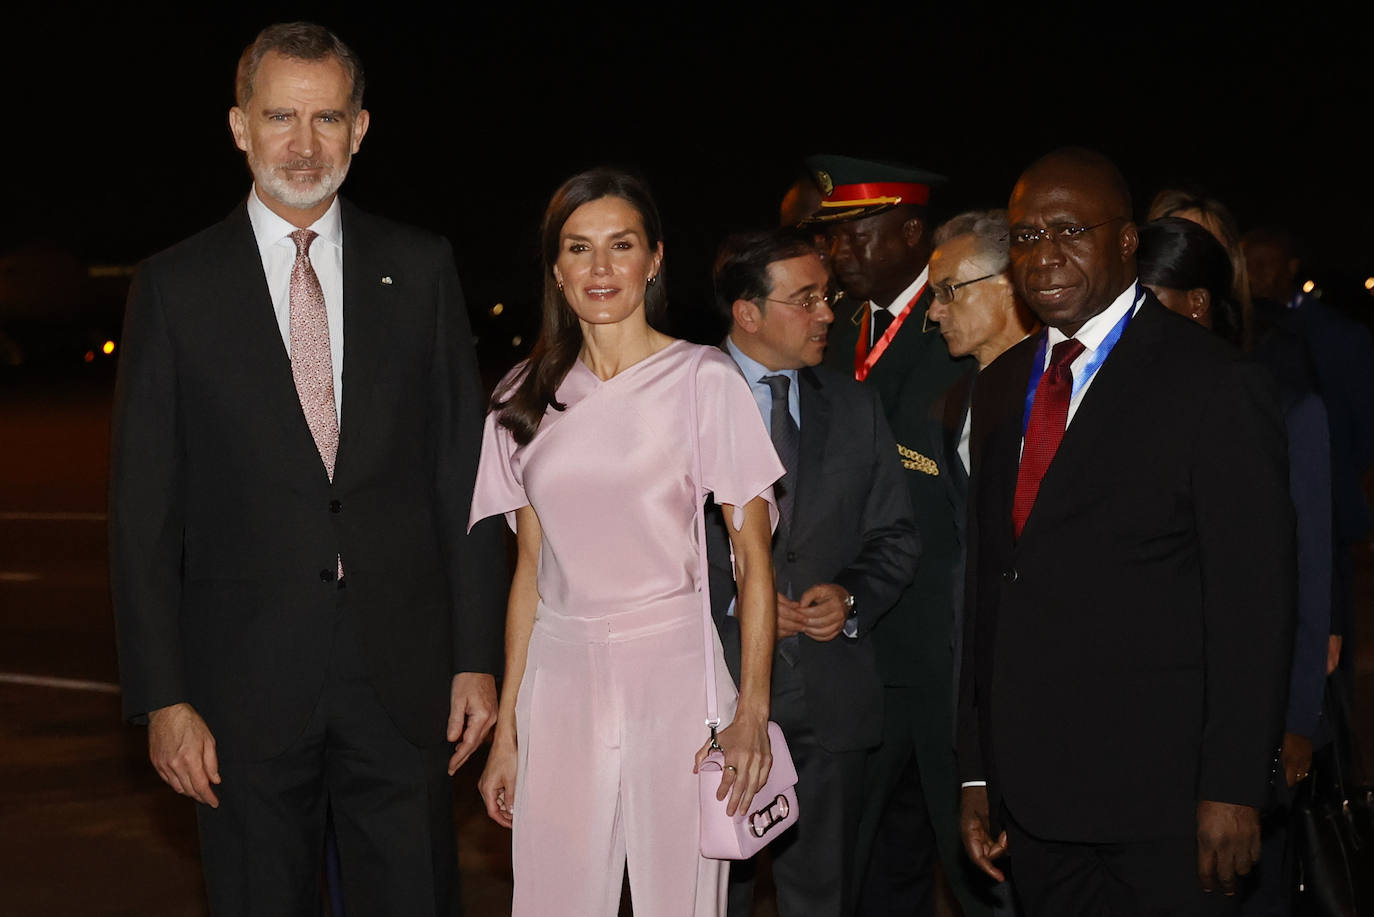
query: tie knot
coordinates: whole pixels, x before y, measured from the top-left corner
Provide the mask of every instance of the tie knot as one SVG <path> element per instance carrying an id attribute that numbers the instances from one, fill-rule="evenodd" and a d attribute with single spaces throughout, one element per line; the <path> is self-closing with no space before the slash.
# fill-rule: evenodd
<path id="1" fill-rule="evenodd" d="M 790 384 L 790 379 L 785 375 L 775 374 L 762 377 L 761 381 L 769 387 L 774 401 L 785 400 L 788 396 Z"/>
<path id="2" fill-rule="evenodd" d="M 298 257 L 308 257 L 309 247 L 318 234 L 312 230 L 308 229 L 299 229 L 292 232 L 289 236 L 296 246 Z"/>
<path id="3" fill-rule="evenodd" d="M 1054 369 L 1064 369 L 1076 359 L 1084 350 L 1084 345 L 1075 338 L 1069 338 L 1053 346 L 1050 367 Z"/>

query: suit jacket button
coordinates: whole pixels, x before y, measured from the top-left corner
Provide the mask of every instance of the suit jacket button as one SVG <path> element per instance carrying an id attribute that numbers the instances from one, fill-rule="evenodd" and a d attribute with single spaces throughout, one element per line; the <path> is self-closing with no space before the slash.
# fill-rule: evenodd
<path id="1" fill-rule="evenodd" d="M 788 551 L 786 554 L 786 562 L 792 563 L 796 561 L 796 553 L 793 551 Z"/>
<path id="2" fill-rule="evenodd" d="M 329 511 L 336 514 L 341 512 L 342 508 L 342 504 L 340 500 L 334 499 L 329 502 Z"/>
<path id="3" fill-rule="evenodd" d="M 1002 577 L 1005 582 L 1012 583 L 1017 581 L 1018 577 L 1018 572 L 1014 567 L 1002 573 Z"/>
<path id="4" fill-rule="evenodd" d="M 326 583 L 334 582 L 336 573 L 334 570 L 326 569 L 322 569 L 319 574 L 321 582 Z"/>

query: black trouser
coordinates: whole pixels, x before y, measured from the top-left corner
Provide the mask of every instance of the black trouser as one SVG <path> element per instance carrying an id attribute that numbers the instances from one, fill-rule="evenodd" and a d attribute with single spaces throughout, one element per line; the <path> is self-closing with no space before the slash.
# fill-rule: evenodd
<path id="1" fill-rule="evenodd" d="M 775 655 L 771 707 L 772 718 L 783 729 L 798 776 L 798 821 L 766 849 L 771 860 L 779 917 L 840 917 L 853 879 L 853 856 L 862 799 L 865 750 L 833 752 L 822 747 L 808 717 L 801 669 Z M 729 917 L 747 917 L 751 914 L 757 858 L 731 864 L 728 899 Z"/>
<path id="2" fill-rule="evenodd" d="M 1195 832 L 1151 841 L 1109 844 L 1056 842 L 1034 836 L 1021 827 L 1003 807 L 1003 822 L 1008 834 L 1010 879 L 1024 917 L 1197 917 L 1238 913 L 1238 898 L 1217 892 L 1203 893 L 1197 873 L 1197 850 Z"/>
<path id="3" fill-rule="evenodd" d="M 865 774 L 865 789 L 882 807 L 869 827 L 871 834 L 860 841 L 861 875 L 854 899 L 859 917 L 934 917 L 935 873 L 939 852 L 919 767 L 912 707 L 920 701 L 913 689 L 889 686 L 884 689 L 884 732 L 881 746 L 870 754 Z"/>
<path id="4" fill-rule="evenodd" d="M 359 623 L 340 589 L 330 666 L 319 701 L 303 734 L 289 749 L 263 762 L 237 758 L 232 747 L 220 747 L 219 809 L 197 805 L 202 854 L 211 911 L 215 917 L 318 914 L 320 905 L 320 882 L 326 811 L 332 809 L 348 915 L 355 917 L 390 915 L 452 917 L 460 913 L 450 782 L 446 770 L 450 747 L 444 743 L 418 749 L 398 732 L 363 673 Z"/>

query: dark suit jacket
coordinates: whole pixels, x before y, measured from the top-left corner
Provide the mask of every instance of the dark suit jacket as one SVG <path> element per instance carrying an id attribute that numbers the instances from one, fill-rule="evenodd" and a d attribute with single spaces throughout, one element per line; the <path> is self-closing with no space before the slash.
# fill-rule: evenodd
<path id="1" fill-rule="evenodd" d="M 1166 309 L 1149 295 L 1093 381 L 1065 434 L 1019 540 L 1012 538 L 1011 510 L 1018 469 L 1024 399 L 1039 335 L 1017 345 L 979 374 L 975 389 L 967 605 L 973 622 L 965 643 L 958 731 L 961 779 L 988 779 L 996 811 L 999 798 L 1025 831 L 1053 841 L 1112 842 L 1193 833 L 1197 800 L 1260 805 L 1282 723 L 1294 605 L 1294 546 L 1282 423 L 1272 382 L 1211 333 Z"/>
<path id="2" fill-rule="evenodd" d="M 879 668 L 886 686 L 916 686 L 945 695 L 952 680 L 952 576 L 960 555 L 958 534 L 943 476 L 952 470 L 936 459 L 943 430 L 935 403 L 957 378 L 975 373 L 977 363 L 971 358 L 951 359 L 942 337 L 934 331 L 922 333 L 922 319 L 934 295 L 927 289 L 884 353 L 871 370 L 864 384 L 877 391 L 894 435 L 914 515 L 922 535 L 922 556 L 914 579 L 885 620 L 875 642 Z M 859 329 L 850 318 L 861 305 L 846 299 L 836 305 L 836 321 L 830 329 L 825 364 L 852 376 Z"/>
<path id="3" fill-rule="evenodd" d="M 371 682 L 399 728 L 418 745 L 444 741 L 451 676 L 458 671 L 497 672 L 501 661 L 503 554 L 497 527 L 465 535 L 483 419 L 482 397 L 467 320 L 450 248 L 436 236 L 364 213 L 343 202 L 344 350 L 341 436 L 334 482 L 329 481 L 301 409 L 246 209 L 242 204 L 225 221 L 146 261 L 135 278 L 128 303 L 113 421 L 110 528 L 112 581 L 126 716 L 189 700 L 201 713 L 223 749 L 263 758 L 280 750 L 303 730 L 325 678 L 337 608 L 336 557 L 343 558 L 348 606 L 362 618 Z"/>
<path id="4" fill-rule="evenodd" d="M 882 690 L 874 660 L 871 631 L 910 580 L 920 551 L 920 539 L 913 523 L 892 438 L 877 398 L 845 374 L 820 367 L 799 372 L 801 436 L 792 525 L 775 534 L 773 556 L 776 581 L 789 583 L 796 598 L 816 583 L 837 583 L 856 597 L 860 634 L 853 640 L 842 635 L 823 643 L 799 634 L 798 645 L 808 716 L 821 745 L 834 752 L 867 748 L 880 742 L 882 727 Z M 712 605 L 732 672 L 738 679 L 740 647 L 737 620 L 724 614 L 735 593 L 727 536 L 720 512 L 707 516 Z"/>
<path id="5" fill-rule="evenodd" d="M 967 497 L 969 473 L 958 453 L 958 447 L 965 419 L 970 409 L 975 373 L 960 376 L 935 403 L 932 413 L 939 419 L 940 432 L 935 453 L 932 457 L 946 473 L 940 476 L 949 502 L 954 522 L 957 554 L 951 576 L 951 592 L 953 615 L 951 639 L 954 670 L 950 683 L 952 704 L 957 693 L 961 669 L 964 616 L 964 583 L 966 575 L 965 562 L 967 539 Z"/>

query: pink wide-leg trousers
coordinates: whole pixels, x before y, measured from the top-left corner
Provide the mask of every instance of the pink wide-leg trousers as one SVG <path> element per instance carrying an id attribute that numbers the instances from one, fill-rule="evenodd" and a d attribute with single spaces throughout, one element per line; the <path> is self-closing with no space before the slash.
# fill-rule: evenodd
<path id="1" fill-rule="evenodd" d="M 519 750 L 513 831 L 514 917 L 615 917 L 627 862 L 636 917 L 713 917 L 724 914 L 728 863 L 700 856 L 697 776 L 692 772 L 694 755 L 708 737 L 705 721 L 705 677 L 700 596 L 673 597 L 643 609 L 597 617 L 573 617 L 539 604 L 516 709 Z M 722 720 L 733 718 L 737 695 L 716 638 L 714 648 Z"/>

